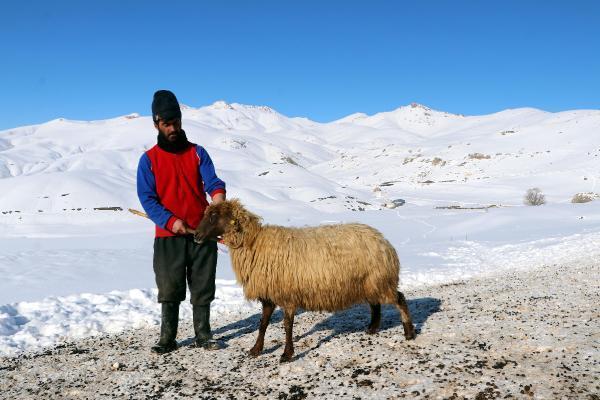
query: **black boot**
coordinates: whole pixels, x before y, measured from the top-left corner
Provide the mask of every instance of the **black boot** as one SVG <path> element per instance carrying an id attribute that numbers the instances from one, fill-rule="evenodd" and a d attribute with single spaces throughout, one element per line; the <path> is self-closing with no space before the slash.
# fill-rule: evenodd
<path id="1" fill-rule="evenodd" d="M 177 349 L 177 343 L 175 339 L 177 334 L 179 315 L 179 302 L 161 302 L 162 309 L 161 312 L 161 327 L 160 340 L 151 349 L 153 352 L 161 354 L 167 353 Z"/>
<path id="2" fill-rule="evenodd" d="M 209 318 L 210 320 L 210 305 L 205 306 L 193 305 L 193 323 L 194 331 L 196 336 L 194 346 L 197 347 L 201 347 L 207 350 L 217 350 L 223 347 L 216 341 L 212 339 Z"/>

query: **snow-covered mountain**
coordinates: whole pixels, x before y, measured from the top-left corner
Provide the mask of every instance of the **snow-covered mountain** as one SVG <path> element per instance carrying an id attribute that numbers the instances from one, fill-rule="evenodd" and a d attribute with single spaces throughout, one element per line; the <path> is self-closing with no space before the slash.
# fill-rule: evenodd
<path id="1" fill-rule="evenodd" d="M 220 101 L 206 107 L 197 108 L 183 106 L 183 126 L 191 140 L 204 145 L 211 155 L 231 194 L 257 206 L 268 200 L 291 207 L 308 205 L 323 211 L 378 209 L 382 204 L 373 197 L 373 190 L 379 187 L 388 198 L 400 197 L 425 204 L 469 203 L 520 204 L 523 195 L 529 187 L 541 187 L 551 202 L 568 202 L 576 192 L 595 192 L 600 174 L 600 110 L 582 110 L 550 113 L 534 109 L 515 109 L 482 116 L 464 116 L 437 111 L 415 103 L 376 115 L 354 114 L 330 123 L 321 124 L 304 118 L 289 118 L 268 107 L 231 104 Z M 138 207 L 135 191 L 135 171 L 140 154 L 154 144 L 156 134 L 150 118 L 133 114 L 101 121 L 75 121 L 59 119 L 42 124 L 0 131 L 0 211 L 52 213 L 109 206 Z"/>

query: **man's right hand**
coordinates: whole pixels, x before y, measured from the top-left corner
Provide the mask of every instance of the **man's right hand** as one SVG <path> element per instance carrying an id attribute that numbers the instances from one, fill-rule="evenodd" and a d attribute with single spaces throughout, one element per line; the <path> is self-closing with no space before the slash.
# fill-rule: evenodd
<path id="1" fill-rule="evenodd" d="M 180 219 L 177 219 L 173 224 L 172 229 L 173 233 L 177 234 L 178 235 L 184 235 L 189 233 L 189 229 L 185 223 L 185 222 Z"/>

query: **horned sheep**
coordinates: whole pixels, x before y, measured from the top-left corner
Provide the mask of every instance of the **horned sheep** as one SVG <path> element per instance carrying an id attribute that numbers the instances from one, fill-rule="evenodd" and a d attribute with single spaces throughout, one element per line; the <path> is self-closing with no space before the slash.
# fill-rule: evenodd
<path id="1" fill-rule="evenodd" d="M 283 308 L 286 342 L 281 362 L 291 361 L 293 354 L 292 330 L 295 312 L 299 308 L 308 311 L 338 311 L 359 303 L 369 302 L 371 310 L 371 321 L 366 332 L 374 334 L 378 330 L 381 318 L 381 304 L 395 304 L 399 310 L 406 339 L 414 339 L 415 331 L 405 297 L 398 289 L 400 263 L 395 249 L 377 230 L 367 225 L 355 223 L 296 228 L 262 224 L 259 217 L 245 209 L 239 200 L 230 200 L 208 206 L 204 217 L 195 232 L 195 240 L 200 243 L 220 236 L 229 249 L 233 270 L 247 300 L 259 300 L 262 304 L 262 315 L 257 340 L 249 354 L 257 357 L 263 350 L 265 333 L 275 306 Z"/>

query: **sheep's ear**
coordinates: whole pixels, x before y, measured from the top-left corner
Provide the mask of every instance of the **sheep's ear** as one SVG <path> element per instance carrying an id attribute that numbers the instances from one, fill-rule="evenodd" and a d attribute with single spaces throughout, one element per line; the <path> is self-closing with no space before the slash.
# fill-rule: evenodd
<path id="1" fill-rule="evenodd" d="M 231 232 L 240 232 L 242 231 L 240 223 L 236 219 L 232 218 L 229 222 L 229 229 L 227 229 Z"/>

